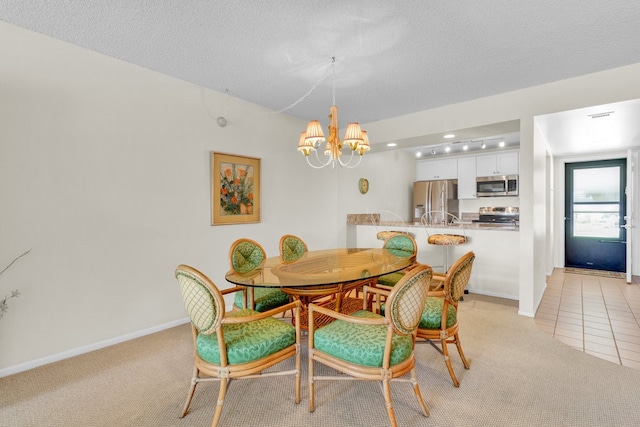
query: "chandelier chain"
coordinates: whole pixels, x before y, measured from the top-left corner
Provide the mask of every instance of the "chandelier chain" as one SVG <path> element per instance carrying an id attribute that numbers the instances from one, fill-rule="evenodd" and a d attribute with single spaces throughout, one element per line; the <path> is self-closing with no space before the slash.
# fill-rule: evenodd
<path id="1" fill-rule="evenodd" d="M 332 102 L 332 105 L 336 105 L 336 87 L 335 82 L 336 78 L 335 59 L 335 57 L 332 57 L 333 80 Z"/>

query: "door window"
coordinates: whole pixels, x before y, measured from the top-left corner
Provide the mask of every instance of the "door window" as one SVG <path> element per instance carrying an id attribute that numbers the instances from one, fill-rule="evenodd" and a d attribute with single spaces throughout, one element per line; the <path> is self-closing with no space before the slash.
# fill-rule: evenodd
<path id="1" fill-rule="evenodd" d="M 620 166 L 602 168 L 578 169 L 573 169 L 573 237 L 579 237 L 620 238 L 621 230 L 620 226 L 621 208 L 621 198 L 619 181 L 620 173 Z"/>

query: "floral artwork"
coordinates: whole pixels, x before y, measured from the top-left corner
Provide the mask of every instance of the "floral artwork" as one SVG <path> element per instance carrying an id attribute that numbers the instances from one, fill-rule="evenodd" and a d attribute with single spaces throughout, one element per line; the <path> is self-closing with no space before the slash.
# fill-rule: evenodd
<path id="1" fill-rule="evenodd" d="M 221 215 L 244 215 L 253 213 L 253 204 L 254 168 L 249 165 L 229 163 L 221 163 L 220 180 L 220 206 L 222 211 Z"/>
<path id="2" fill-rule="evenodd" d="M 220 153 L 212 153 L 212 221 L 214 225 L 260 222 L 259 210 L 260 204 L 260 159 Z"/>

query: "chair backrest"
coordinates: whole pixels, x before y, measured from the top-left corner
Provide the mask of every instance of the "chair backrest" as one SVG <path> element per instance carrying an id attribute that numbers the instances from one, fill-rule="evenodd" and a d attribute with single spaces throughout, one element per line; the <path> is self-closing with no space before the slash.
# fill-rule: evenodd
<path id="1" fill-rule="evenodd" d="M 434 227 L 439 228 L 444 228 L 451 227 L 462 231 L 462 235 L 466 237 L 465 227 L 461 222 L 460 218 L 455 215 L 448 212 L 438 211 L 426 211 L 421 218 L 421 222 L 425 229 L 428 236 L 431 236 L 429 229 Z"/>
<path id="2" fill-rule="evenodd" d="M 453 301 L 457 302 L 463 295 L 465 289 L 469 281 L 475 256 L 474 252 L 470 251 L 458 259 L 449 269 L 445 277 L 444 286 L 444 292 L 449 295 Z"/>
<path id="3" fill-rule="evenodd" d="M 394 255 L 402 257 L 406 257 L 415 256 L 417 251 L 417 244 L 415 240 L 411 235 L 403 233 L 394 233 L 384 241 L 383 247 L 388 250 Z"/>
<path id="4" fill-rule="evenodd" d="M 431 279 L 433 272 L 430 266 L 426 265 L 418 265 L 410 270 L 396 285 L 390 293 L 385 306 L 385 316 L 392 324 L 396 333 L 403 335 L 412 334 L 418 327 L 425 304 Z"/>
<path id="5" fill-rule="evenodd" d="M 210 334 L 219 328 L 221 322 L 225 312 L 225 306 L 224 299 L 218 289 L 209 278 L 199 271 L 187 265 L 179 265 L 174 272 L 179 285 L 184 304 L 193 325 L 201 334 Z"/>
<path id="6" fill-rule="evenodd" d="M 377 234 L 384 235 L 389 232 L 400 232 L 406 234 L 414 235 L 412 232 L 412 228 L 409 227 L 409 223 L 404 220 L 400 215 L 392 211 L 382 209 L 377 211 L 377 213 L 369 214 L 371 224 L 375 227 Z M 385 240 L 383 238 L 379 240 Z"/>
<path id="7" fill-rule="evenodd" d="M 308 251 L 308 247 L 304 241 L 298 237 L 294 235 L 287 234 L 282 236 L 280 240 L 280 255 L 282 263 L 290 263 L 295 261 L 299 259 L 302 255 Z"/>
<path id="8" fill-rule="evenodd" d="M 244 238 L 235 241 L 231 246 L 229 256 L 231 269 L 238 274 L 246 274 L 256 269 L 262 265 L 266 258 L 266 254 L 262 246 L 253 240 Z"/>

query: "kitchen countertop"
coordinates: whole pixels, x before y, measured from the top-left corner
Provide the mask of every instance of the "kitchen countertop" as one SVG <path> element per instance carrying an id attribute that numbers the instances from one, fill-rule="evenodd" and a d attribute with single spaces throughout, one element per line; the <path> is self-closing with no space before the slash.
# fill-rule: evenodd
<path id="1" fill-rule="evenodd" d="M 482 223 L 467 221 L 462 221 L 460 222 L 444 226 L 430 226 L 426 228 L 443 229 L 450 229 L 453 231 L 462 229 L 469 230 L 489 230 L 512 231 L 519 231 L 519 223 Z M 394 227 L 392 226 L 418 228 L 424 228 L 425 226 L 420 223 L 409 223 L 389 221 L 379 221 L 379 214 L 347 214 L 347 225 L 362 225 Z M 377 219 L 375 223 L 373 221 Z"/>

